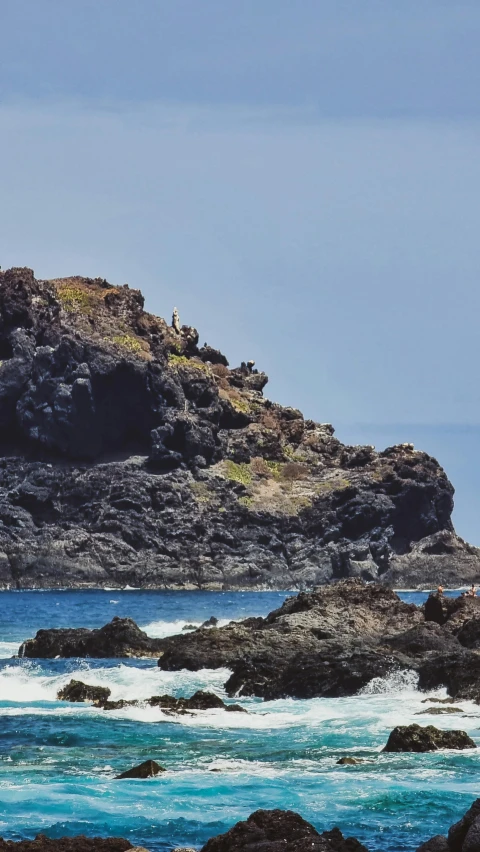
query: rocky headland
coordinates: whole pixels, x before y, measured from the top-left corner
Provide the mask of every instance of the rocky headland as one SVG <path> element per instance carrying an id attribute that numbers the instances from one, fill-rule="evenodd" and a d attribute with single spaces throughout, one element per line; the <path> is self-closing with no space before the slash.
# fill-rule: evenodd
<path id="1" fill-rule="evenodd" d="M 146 312 L 141 291 L 111 285 L 105 280 L 76 277 L 41 281 L 28 269 L 18 268 L 0 272 L 0 588 L 136 586 L 151 588 L 306 588 L 351 576 L 404 586 L 469 583 L 477 577 L 480 565 L 479 551 L 457 538 L 451 522 L 454 489 L 436 459 L 406 443 L 377 453 L 373 447 L 345 446 L 335 438 L 332 426 L 305 419 L 299 410 L 270 402 L 262 393 L 268 378 L 249 361 L 231 369 L 224 354 L 209 345 L 200 345 L 196 329 L 181 325 L 176 313 L 171 324 Z"/>

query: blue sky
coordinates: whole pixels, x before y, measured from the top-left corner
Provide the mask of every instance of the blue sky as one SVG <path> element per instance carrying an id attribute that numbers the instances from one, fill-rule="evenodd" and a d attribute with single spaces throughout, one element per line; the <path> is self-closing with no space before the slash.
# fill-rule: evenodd
<path id="1" fill-rule="evenodd" d="M 0 265 L 31 265 L 40 277 L 68 274 L 99 275 L 143 289 L 149 310 L 168 316 L 177 304 L 183 321 L 198 326 L 202 340 L 221 347 L 233 363 L 252 358 L 270 374 L 269 396 L 302 408 L 309 417 L 334 423 L 341 439 L 383 445 L 410 440 L 440 458 L 457 488 L 456 524 L 459 532 L 478 544 L 480 404 L 477 393 L 480 241 L 480 104 L 477 94 L 480 65 L 480 4 L 438 0 L 260 0 L 135 0 L 78 0 L 3 0 L 0 10 Z"/>

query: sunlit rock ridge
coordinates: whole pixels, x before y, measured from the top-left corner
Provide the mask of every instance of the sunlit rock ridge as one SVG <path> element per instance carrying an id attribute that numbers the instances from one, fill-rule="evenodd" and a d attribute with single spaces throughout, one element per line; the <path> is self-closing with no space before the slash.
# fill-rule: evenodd
<path id="1" fill-rule="evenodd" d="M 333 426 L 306 420 L 300 411 L 271 402 L 262 395 L 268 378 L 249 361 L 232 370 L 223 354 L 211 346 L 199 346 L 197 331 L 173 318 L 171 324 L 146 312 L 141 291 L 82 276 L 38 281 L 28 267 L 0 271 L 0 588 L 132 586 L 154 588 L 306 588 L 350 576 L 378 580 L 399 587 L 466 583 L 478 577 L 479 551 L 456 537 L 451 520 L 454 489 L 436 460 L 406 443 L 377 453 L 373 447 L 346 446 L 335 438 Z"/>

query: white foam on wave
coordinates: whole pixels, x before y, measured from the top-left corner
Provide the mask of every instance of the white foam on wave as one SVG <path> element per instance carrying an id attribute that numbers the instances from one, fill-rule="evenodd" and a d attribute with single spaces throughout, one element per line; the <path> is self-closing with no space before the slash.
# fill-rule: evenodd
<path id="1" fill-rule="evenodd" d="M 379 695 L 383 694 L 388 695 L 393 694 L 418 692 L 418 686 L 419 676 L 414 670 L 396 670 L 385 676 L 373 678 L 368 684 L 359 691 L 358 695 Z"/>
<path id="2" fill-rule="evenodd" d="M 0 670 L 0 701 L 26 703 L 56 701 L 57 692 L 72 679 L 83 681 L 91 685 L 108 687 L 111 691 L 111 700 L 128 699 L 144 700 L 154 695 L 168 693 L 189 695 L 199 689 L 208 689 L 220 695 L 223 694 L 223 685 L 230 673 L 228 669 L 171 672 L 163 671 L 156 666 L 142 668 L 123 664 L 107 667 L 90 667 L 88 661 L 81 662 L 75 670 L 60 674 L 45 673 L 40 665 L 32 661 L 25 661 L 20 665 L 10 665 Z"/>
<path id="3" fill-rule="evenodd" d="M 12 642 L 0 641 L 0 659 L 8 659 L 16 655 L 18 652 L 20 644 L 19 642 Z"/>
<path id="4" fill-rule="evenodd" d="M 169 636 L 191 632 L 183 629 L 188 625 L 191 625 L 198 629 L 204 622 L 188 620 L 164 621 L 153 621 L 140 628 L 152 638 L 165 638 Z M 230 619 L 219 619 L 217 627 L 222 627 L 230 623 Z"/>

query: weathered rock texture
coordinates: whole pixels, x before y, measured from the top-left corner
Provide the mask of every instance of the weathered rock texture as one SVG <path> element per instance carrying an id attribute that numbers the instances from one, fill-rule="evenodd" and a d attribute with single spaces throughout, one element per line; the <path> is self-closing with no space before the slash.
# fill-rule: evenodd
<path id="1" fill-rule="evenodd" d="M 313 826 L 293 811 L 271 810 L 257 810 L 246 821 L 237 823 L 231 830 L 210 840 L 202 847 L 201 852 L 368 852 L 360 842 L 353 838 L 344 838 L 338 828 L 319 834 Z"/>
<path id="2" fill-rule="evenodd" d="M 39 630 L 34 639 L 29 639 L 19 647 L 19 656 L 32 658 L 79 657 L 105 658 L 128 657 L 156 657 L 162 648 L 160 640 L 152 639 L 129 618 L 114 617 L 111 622 L 99 629 L 74 628 L 46 629 Z"/>
<path id="3" fill-rule="evenodd" d="M 111 285 L 102 279 L 70 278 L 38 282 L 29 268 L 0 271 L 0 587 L 132 586 L 182 588 L 307 587 L 352 575 L 399 585 L 471 582 L 479 574 L 479 552 L 456 537 L 452 526 L 453 488 L 436 460 L 406 444 L 377 453 L 373 448 L 344 446 L 334 436 L 332 426 L 305 420 L 298 410 L 273 404 L 262 396 L 267 377 L 246 364 L 231 370 L 225 356 L 210 346 L 199 347 L 196 329 L 184 326 L 178 330 L 144 311 L 140 291 Z"/>
<path id="4" fill-rule="evenodd" d="M 413 724 L 408 726 L 399 726 L 394 729 L 389 736 L 384 752 L 416 752 L 420 753 L 442 749 L 454 749 L 458 750 L 476 748 L 474 741 L 463 730 L 456 730 L 442 731 L 433 726 L 422 726 Z"/>

